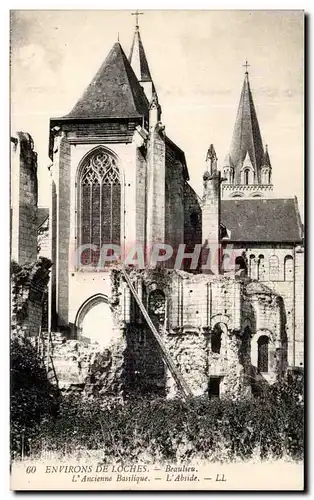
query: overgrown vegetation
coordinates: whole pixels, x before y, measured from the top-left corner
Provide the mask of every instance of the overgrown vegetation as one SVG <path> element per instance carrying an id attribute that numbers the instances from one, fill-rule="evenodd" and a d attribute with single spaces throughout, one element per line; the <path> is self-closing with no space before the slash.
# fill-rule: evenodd
<path id="1" fill-rule="evenodd" d="M 42 432 L 42 423 L 45 418 L 54 418 L 57 414 L 59 400 L 59 396 L 55 387 L 48 382 L 46 370 L 42 365 L 35 348 L 29 340 L 19 336 L 15 336 L 11 341 L 11 411 L 10 415 L 11 425 L 11 452 L 13 456 L 20 456 L 30 451 L 29 447 L 32 440 Z"/>
<path id="2" fill-rule="evenodd" d="M 188 401 L 159 399 L 130 401 L 123 404 L 114 401 L 99 404 L 94 400 L 86 400 L 79 396 L 63 396 L 58 403 L 55 390 L 47 381 L 45 372 L 29 342 L 13 340 L 11 353 L 12 359 L 11 440 L 12 452 L 19 455 L 21 451 L 22 436 L 24 436 L 25 452 L 34 456 L 49 451 L 61 454 L 74 454 L 81 450 L 102 450 L 104 461 L 124 460 L 131 461 L 151 460 L 158 461 L 189 461 L 195 459 L 203 459 L 209 461 L 247 460 L 258 457 L 262 459 L 288 457 L 294 460 L 303 459 L 303 403 L 301 382 L 275 384 L 258 398 L 235 402 L 226 400 L 199 398 Z"/>

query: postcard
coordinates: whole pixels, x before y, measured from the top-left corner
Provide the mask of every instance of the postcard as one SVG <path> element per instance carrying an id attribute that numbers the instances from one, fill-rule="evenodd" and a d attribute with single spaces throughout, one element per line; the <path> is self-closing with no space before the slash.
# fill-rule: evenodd
<path id="1" fill-rule="evenodd" d="M 11 388 L 10 441 L 12 490 L 233 491 L 304 491 L 304 214 L 304 109 L 304 11 L 171 10 L 11 10 L 11 237 Z"/>

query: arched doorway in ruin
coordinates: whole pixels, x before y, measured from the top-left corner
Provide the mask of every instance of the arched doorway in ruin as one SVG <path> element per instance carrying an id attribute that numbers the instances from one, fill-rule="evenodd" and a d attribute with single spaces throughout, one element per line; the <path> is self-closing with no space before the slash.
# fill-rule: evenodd
<path id="1" fill-rule="evenodd" d="M 115 328 L 111 308 L 107 296 L 103 294 L 96 294 L 85 301 L 81 306 L 77 313 L 75 322 L 78 338 L 91 343 L 97 343 L 103 347 L 108 347 L 111 342 L 119 336 L 119 329 Z"/>

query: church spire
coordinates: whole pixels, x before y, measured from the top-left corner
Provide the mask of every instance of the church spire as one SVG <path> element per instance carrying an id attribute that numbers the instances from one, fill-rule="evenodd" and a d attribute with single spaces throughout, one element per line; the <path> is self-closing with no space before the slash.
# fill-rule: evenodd
<path id="1" fill-rule="evenodd" d="M 267 146 L 264 152 L 263 144 L 249 80 L 249 73 L 248 69 L 250 65 L 245 60 L 244 69 L 245 67 L 244 79 L 230 147 L 224 162 L 223 171 L 226 178 L 226 182 L 222 184 L 223 197 L 229 196 L 234 197 L 240 196 L 243 197 L 263 197 L 267 193 L 271 191 L 273 187 L 271 183 L 271 166 Z"/>
<path id="2" fill-rule="evenodd" d="M 249 81 L 248 64 L 246 60 L 245 67 L 246 70 L 239 104 L 229 153 L 232 166 L 234 169 L 234 179 L 236 183 L 241 183 L 241 170 L 244 166 L 244 162 L 248 154 L 254 172 L 254 178 L 256 183 L 260 183 L 260 171 L 263 161 L 264 153 L 261 135 Z"/>
<path id="3" fill-rule="evenodd" d="M 138 20 L 138 16 L 144 13 L 142 13 L 137 11 L 131 14 L 136 16 L 136 20 L 135 29 L 134 35 L 129 57 L 129 61 L 138 80 L 143 88 L 147 98 L 150 103 L 153 93 L 155 90 L 143 45 L 140 34 Z"/>

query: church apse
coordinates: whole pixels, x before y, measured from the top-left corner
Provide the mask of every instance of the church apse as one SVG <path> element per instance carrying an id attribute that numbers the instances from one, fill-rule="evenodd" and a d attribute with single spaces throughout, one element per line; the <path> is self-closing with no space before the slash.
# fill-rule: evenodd
<path id="1" fill-rule="evenodd" d="M 55 232 L 52 242 L 52 251 L 55 256 L 51 296 L 57 320 L 52 327 L 76 342 L 85 342 L 93 352 L 98 337 L 98 346 L 104 345 L 105 330 L 114 331 L 115 354 L 106 358 L 107 376 L 116 359 L 119 367 L 109 381 L 121 376 L 118 386 L 123 397 L 139 394 L 173 397 L 181 394 L 175 373 L 185 381 L 193 396 L 242 398 L 252 396 L 252 381 L 259 379 L 271 384 L 302 354 L 296 351 L 296 325 L 300 320 L 300 314 L 296 314 L 295 304 L 300 303 L 300 286 L 295 286 L 295 244 L 300 242 L 300 225 L 297 220 L 295 204 L 286 199 L 266 199 L 272 190 L 272 168 L 268 147 L 263 145 L 248 75 L 246 71 L 230 148 L 220 165 L 214 146 L 210 145 L 207 152 L 203 177 L 203 197 L 199 196 L 189 183 L 189 173 L 184 151 L 168 137 L 166 124 L 162 122 L 161 107 L 137 25 L 129 58 L 125 56 L 120 42 L 116 42 L 91 83 L 68 115 L 51 120 L 50 152 L 53 165 L 54 202 L 51 217 Z M 161 246 L 156 261 L 145 259 L 156 243 Z M 103 266 L 102 257 L 111 257 L 116 251 L 119 259 L 111 259 Z M 112 245 L 111 254 L 102 255 L 102 247 Z M 130 278 L 135 294 L 126 279 L 124 273 Z M 195 266 L 192 265 L 199 249 L 200 254 Z M 73 258 L 79 248 L 81 252 L 78 260 Z M 285 306 L 278 304 L 283 297 Z"/>

